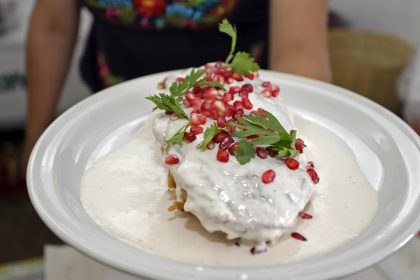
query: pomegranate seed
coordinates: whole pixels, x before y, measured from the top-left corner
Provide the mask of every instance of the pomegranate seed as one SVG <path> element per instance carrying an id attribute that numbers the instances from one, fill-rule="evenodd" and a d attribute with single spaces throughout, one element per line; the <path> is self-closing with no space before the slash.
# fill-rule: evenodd
<path id="1" fill-rule="evenodd" d="M 306 170 L 308 171 L 307 172 L 311 178 L 312 182 L 315 184 L 316 184 L 320 181 L 319 177 L 317 173 L 314 169 L 310 168 Z"/>
<path id="2" fill-rule="evenodd" d="M 218 117 L 217 120 L 217 126 L 223 128 L 226 126 L 226 121 L 224 117 Z"/>
<path id="3" fill-rule="evenodd" d="M 235 151 L 237 148 L 238 147 L 238 143 L 234 143 L 229 147 L 228 152 L 232 155 L 234 155 Z"/>
<path id="4" fill-rule="evenodd" d="M 259 157 L 263 159 L 267 158 L 267 152 L 264 148 L 260 147 L 257 147 L 256 152 Z"/>
<path id="5" fill-rule="evenodd" d="M 226 116 L 232 116 L 234 114 L 235 110 L 233 106 L 228 105 L 227 107 L 226 105 Z"/>
<path id="6" fill-rule="evenodd" d="M 227 137 L 219 144 L 219 148 L 222 150 L 227 150 L 234 142 L 233 138 Z"/>
<path id="7" fill-rule="evenodd" d="M 225 84 L 225 78 L 222 76 L 218 75 L 216 79 L 216 81 L 220 83 L 221 84 Z"/>
<path id="8" fill-rule="evenodd" d="M 264 118 L 268 118 L 267 117 L 264 112 L 262 108 L 258 108 L 257 110 L 258 114 Z"/>
<path id="9" fill-rule="evenodd" d="M 229 136 L 229 133 L 223 130 L 222 132 L 221 130 L 218 134 L 217 133 L 213 139 L 214 142 L 216 143 L 220 143 L 226 138 Z"/>
<path id="10" fill-rule="evenodd" d="M 192 107 L 192 105 L 190 101 L 191 100 L 184 99 L 183 101 L 183 105 L 187 108 Z"/>
<path id="11" fill-rule="evenodd" d="M 248 92 L 244 91 L 240 91 L 239 95 L 240 95 L 241 98 L 248 98 L 249 94 Z"/>
<path id="12" fill-rule="evenodd" d="M 225 107 L 224 103 L 221 101 L 218 100 L 214 102 L 214 106 L 217 111 L 217 112 L 221 112 L 225 113 L 226 110 Z"/>
<path id="13" fill-rule="evenodd" d="M 253 108 L 253 104 L 251 102 L 249 98 L 245 98 L 242 100 L 243 106 L 244 108 L 249 110 Z"/>
<path id="14" fill-rule="evenodd" d="M 199 98 L 195 98 L 190 101 L 192 106 L 195 108 L 200 108 L 201 104 L 201 102 Z"/>
<path id="15" fill-rule="evenodd" d="M 249 73 L 245 75 L 248 79 L 253 80 L 254 78 L 254 74 L 250 73 Z"/>
<path id="16" fill-rule="evenodd" d="M 271 169 L 267 170 L 262 174 L 262 182 L 266 184 L 273 182 L 276 176 L 276 173 Z"/>
<path id="17" fill-rule="evenodd" d="M 228 102 L 233 100 L 234 98 L 233 94 L 228 92 L 229 93 L 225 93 L 222 100 L 224 101 L 222 102 L 228 103 Z"/>
<path id="18" fill-rule="evenodd" d="M 195 109 L 194 110 L 193 108 L 192 113 L 195 113 L 200 114 L 201 113 L 201 109 L 197 108 Z"/>
<path id="19" fill-rule="evenodd" d="M 232 76 L 232 78 L 236 80 L 237 81 L 243 81 L 243 77 L 239 74 L 237 73 L 233 73 Z"/>
<path id="20" fill-rule="evenodd" d="M 213 104 L 211 102 L 205 101 L 206 102 L 202 102 L 201 105 L 201 110 L 203 110 L 204 111 L 213 109 Z"/>
<path id="21" fill-rule="evenodd" d="M 253 86 L 251 84 L 247 83 L 245 84 L 241 87 L 241 92 L 242 90 L 249 93 L 251 93 L 253 90 Z"/>
<path id="22" fill-rule="evenodd" d="M 232 74 L 233 74 L 232 69 L 226 68 L 225 69 L 224 75 L 225 79 L 229 79 L 230 78 L 231 80 Z"/>
<path id="23" fill-rule="evenodd" d="M 207 110 L 204 110 L 202 113 L 204 116 L 209 117 L 211 116 L 211 112 Z"/>
<path id="24" fill-rule="evenodd" d="M 231 122 L 227 122 L 229 123 L 226 123 L 226 127 L 227 129 L 230 133 L 234 133 L 236 131 L 236 127 L 231 124 Z"/>
<path id="25" fill-rule="evenodd" d="M 219 115 L 218 114 L 218 113 L 216 109 L 213 109 L 209 111 L 210 113 L 210 118 L 214 119 L 215 120 L 217 119 Z"/>
<path id="26" fill-rule="evenodd" d="M 212 141 L 211 141 L 207 144 L 207 148 L 210 150 L 211 150 L 215 147 L 215 143 Z"/>
<path id="27" fill-rule="evenodd" d="M 314 217 L 310 214 L 306 213 L 301 213 L 301 215 L 300 215 L 302 219 L 311 219 Z"/>
<path id="28" fill-rule="evenodd" d="M 202 95 L 202 98 L 208 100 L 213 100 L 215 99 L 217 94 L 217 90 L 213 87 L 210 87 L 206 88 L 206 89 Z"/>
<path id="29" fill-rule="evenodd" d="M 217 160 L 221 162 L 228 162 L 229 160 L 229 156 L 230 158 L 229 152 L 225 150 L 219 149 L 217 152 Z"/>
<path id="30" fill-rule="evenodd" d="M 296 232 L 292 232 L 291 235 L 291 237 L 295 238 L 295 239 L 303 241 L 307 241 L 307 239 L 303 236 L 300 234 Z"/>
<path id="31" fill-rule="evenodd" d="M 185 94 L 185 98 L 189 100 L 192 100 L 196 98 L 196 97 L 192 92 L 188 92 Z"/>
<path id="32" fill-rule="evenodd" d="M 207 118 L 206 116 L 202 114 L 198 114 L 198 120 L 201 125 L 204 125 L 206 123 L 207 119 Z"/>
<path id="33" fill-rule="evenodd" d="M 195 85 L 192 90 L 193 93 L 195 94 L 199 94 L 203 92 L 203 90 L 200 86 L 196 85 Z"/>
<path id="34" fill-rule="evenodd" d="M 267 248 L 265 247 L 261 248 L 260 246 L 252 246 L 254 247 L 250 248 L 250 253 L 253 255 L 259 254 L 267 252 Z"/>
<path id="35" fill-rule="evenodd" d="M 271 90 L 266 89 L 261 92 L 261 93 L 264 97 L 269 98 L 271 98 L 272 97 L 271 92 Z"/>
<path id="36" fill-rule="evenodd" d="M 182 77 L 177 77 L 176 80 L 177 82 L 181 82 L 186 78 Z"/>
<path id="37" fill-rule="evenodd" d="M 177 115 L 173 114 L 171 116 L 170 114 L 170 119 L 174 121 L 179 119 L 181 118 Z"/>
<path id="38" fill-rule="evenodd" d="M 240 87 L 238 86 L 233 86 L 229 88 L 229 93 L 234 94 L 239 92 L 240 91 Z"/>
<path id="39" fill-rule="evenodd" d="M 288 158 L 284 159 L 284 161 L 287 167 L 292 170 L 295 170 L 299 168 L 299 162 L 296 160 L 292 158 Z"/>
<path id="40" fill-rule="evenodd" d="M 229 77 L 227 78 L 226 79 L 226 84 L 232 84 L 235 80 L 233 78 Z"/>
<path id="41" fill-rule="evenodd" d="M 240 241 L 237 240 L 233 243 L 237 246 L 240 247 L 241 243 L 240 245 Z"/>
<path id="42" fill-rule="evenodd" d="M 190 128 L 190 132 L 194 134 L 195 135 L 201 134 L 203 131 L 203 127 L 199 126 L 193 126 Z"/>
<path id="43" fill-rule="evenodd" d="M 296 140 L 295 147 L 297 151 L 298 149 L 299 153 L 303 153 L 304 146 L 305 146 L 304 142 L 301 138 L 297 138 Z"/>
<path id="44" fill-rule="evenodd" d="M 262 88 L 263 86 L 266 90 L 267 89 L 271 90 L 272 89 L 272 85 L 271 82 L 267 81 L 266 81 L 262 83 Z"/>
<path id="45" fill-rule="evenodd" d="M 278 86 L 274 86 L 271 92 L 272 97 L 277 97 L 280 91 L 280 88 Z"/>
<path id="46" fill-rule="evenodd" d="M 308 169 L 312 168 L 313 170 L 314 166 L 314 163 L 312 161 L 308 161 L 306 167 Z"/>
<path id="47" fill-rule="evenodd" d="M 179 163 L 179 159 L 177 155 L 171 154 L 172 155 L 168 155 L 165 159 L 165 163 L 169 165 L 179 164 L 177 163 Z"/>
<path id="48" fill-rule="evenodd" d="M 174 113 L 170 111 L 168 111 L 166 109 L 165 114 L 166 115 L 171 115 Z"/>
<path id="49" fill-rule="evenodd" d="M 187 141 L 192 142 L 196 140 L 196 135 L 190 132 L 185 132 L 184 135 L 184 137 Z"/>
<path id="50" fill-rule="evenodd" d="M 219 97 L 223 97 L 225 93 L 223 90 L 218 90 L 217 93 L 218 98 Z"/>
<path id="51" fill-rule="evenodd" d="M 234 110 L 243 109 L 243 103 L 240 101 L 238 100 L 233 103 L 233 107 L 236 109 Z"/>
<path id="52" fill-rule="evenodd" d="M 276 157 L 278 153 L 277 151 L 273 150 L 269 150 L 268 153 L 269 156 L 272 157 Z"/>
<path id="53" fill-rule="evenodd" d="M 190 120 L 191 126 L 199 126 L 201 123 L 199 118 L 199 114 L 195 113 L 191 113 L 190 116 Z"/>
<path id="54" fill-rule="evenodd" d="M 242 117 L 244 116 L 244 112 L 243 109 L 239 109 L 235 111 L 233 118 L 236 119 L 236 117 L 240 116 L 238 117 Z"/>
<path id="55" fill-rule="evenodd" d="M 296 142 L 295 144 L 295 148 L 299 153 L 303 153 L 303 147 L 300 143 Z"/>

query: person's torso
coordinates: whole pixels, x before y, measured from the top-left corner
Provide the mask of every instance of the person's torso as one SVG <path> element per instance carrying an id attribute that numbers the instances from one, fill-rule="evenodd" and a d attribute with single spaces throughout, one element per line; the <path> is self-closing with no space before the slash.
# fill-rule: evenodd
<path id="1" fill-rule="evenodd" d="M 168 70 L 198 66 L 210 61 L 223 60 L 229 51 L 230 46 L 229 37 L 218 32 L 218 23 L 225 18 L 237 26 L 238 34 L 238 40 L 237 49 L 249 52 L 253 55 L 263 68 L 267 67 L 268 5 L 268 0 L 257 1 L 253 0 L 85 0 L 84 3 L 95 17 L 82 66 L 82 72 L 83 76 L 90 86 L 95 90 L 129 79 L 144 75 Z M 97 71 L 97 76 L 86 71 Z"/>

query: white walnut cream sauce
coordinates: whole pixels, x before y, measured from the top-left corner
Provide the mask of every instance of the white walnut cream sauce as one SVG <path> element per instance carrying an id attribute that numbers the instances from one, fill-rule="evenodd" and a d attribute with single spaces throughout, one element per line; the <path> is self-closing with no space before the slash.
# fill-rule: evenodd
<path id="1" fill-rule="evenodd" d="M 275 264 L 298 260 L 327 252 L 357 236 L 369 224 L 377 208 L 377 195 L 360 169 L 351 151 L 344 142 L 331 132 L 298 116 L 294 116 L 296 125 L 299 129 L 298 136 L 304 138 L 306 146 L 305 157 L 315 162 L 317 171 L 321 180 L 315 187 L 311 200 L 303 211 L 312 215 L 313 219 L 303 219 L 298 217 L 291 231 L 300 233 L 307 238 L 306 242 L 291 238 L 290 234 L 284 234 L 275 244 L 269 245 L 267 253 L 255 255 L 249 253 L 250 247 L 245 245 L 237 246 L 234 240 L 227 240 L 225 234 L 218 232 L 210 233 L 203 227 L 195 216 L 181 211 L 169 212 L 167 208 L 175 198 L 174 194 L 167 191 L 167 167 L 163 162 L 160 150 L 161 144 L 155 140 L 152 130 L 152 119 L 147 122 L 141 132 L 128 143 L 99 160 L 85 173 L 81 185 L 81 200 L 87 212 L 95 222 L 111 235 L 140 249 L 171 259 L 204 265 L 241 266 L 245 267 Z M 275 180 L 282 180 L 282 175 L 278 174 Z"/>
<path id="2" fill-rule="evenodd" d="M 245 165 L 240 165 L 234 156 L 230 156 L 228 162 L 220 162 L 217 158 L 219 144 L 212 150 L 202 150 L 195 148 L 203 139 L 202 132 L 192 144 L 173 145 L 165 155 L 175 155 L 180 159 L 178 164 L 168 165 L 178 185 L 189 194 L 184 206 L 185 211 L 193 213 L 200 221 L 203 226 L 210 232 L 220 231 L 226 233 L 228 239 L 240 238 L 253 241 L 258 244 L 268 241 L 275 241 L 294 224 L 296 216 L 302 211 L 309 200 L 314 187 L 310 177 L 307 173 L 305 155 L 301 154 L 298 158 L 299 166 L 298 170 L 290 170 L 284 162 L 274 157 L 261 158 L 257 156 Z M 277 106 L 273 100 L 265 98 L 261 94 L 253 93 L 248 97 L 257 108 L 262 107 L 274 114 L 289 131 L 293 126 L 286 109 L 281 106 Z M 155 118 L 152 131 L 163 146 L 166 139 L 172 135 L 184 124 L 185 120 L 172 121 L 166 114 L 160 114 Z M 273 170 L 276 177 L 271 183 L 266 184 L 262 182 L 262 175 L 268 170 Z M 177 187 L 178 200 L 182 202 L 182 194 Z M 207 128 L 208 124 L 202 127 Z"/>

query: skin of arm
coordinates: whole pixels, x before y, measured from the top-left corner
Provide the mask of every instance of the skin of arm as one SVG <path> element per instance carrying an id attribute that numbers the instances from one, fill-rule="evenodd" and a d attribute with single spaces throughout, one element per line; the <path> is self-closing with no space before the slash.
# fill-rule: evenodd
<path id="1" fill-rule="evenodd" d="M 77 35 L 79 17 L 80 5 L 77 0 L 37 0 L 31 16 L 26 45 L 26 64 L 28 89 L 27 108 L 24 151 L 23 149 L 21 172 L 23 176 L 26 171 L 26 166 L 30 153 L 38 138 L 52 120 L 54 116 L 56 107 L 63 84 L 69 68 Z"/>
<path id="2" fill-rule="evenodd" d="M 269 61 L 270 69 L 277 71 L 300 75 L 328 82 L 331 82 L 331 71 L 329 59 L 327 39 L 327 24 L 328 0 L 270 0 L 270 30 Z"/>

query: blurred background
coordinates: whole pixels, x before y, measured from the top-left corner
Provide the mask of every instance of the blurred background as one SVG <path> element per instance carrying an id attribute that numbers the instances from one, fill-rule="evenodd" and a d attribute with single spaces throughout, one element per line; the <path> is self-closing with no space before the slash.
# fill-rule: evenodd
<path id="1" fill-rule="evenodd" d="M 332 0 L 330 4 L 329 41 L 334 83 L 359 93 L 381 104 L 401 117 L 413 127 L 416 131 L 420 133 L 420 54 L 416 55 L 420 40 L 420 0 L 395 1 L 391 0 Z M 25 184 L 19 176 L 18 169 L 23 137 L 23 129 L 25 117 L 25 107 L 26 89 L 24 60 L 25 56 L 25 38 L 30 13 L 34 0 L 0 0 L 0 279 L 44 279 L 43 253 L 44 245 L 62 243 L 42 223 L 34 211 L 27 196 Z M 59 113 L 89 95 L 89 91 L 79 78 L 78 63 L 90 24 L 90 15 L 83 10 L 76 52 L 59 104 Z M 411 265 L 416 273 L 400 277 L 403 270 L 407 270 L 403 259 L 383 266 L 382 271 L 394 266 L 394 271 L 386 272 L 389 278 L 375 278 L 371 275 L 367 278 L 356 279 L 398 279 L 392 277 L 397 276 L 403 279 L 420 279 L 420 257 L 408 249 L 400 253 L 412 261 Z M 416 244 L 415 250 L 419 251 L 420 246 Z"/>

